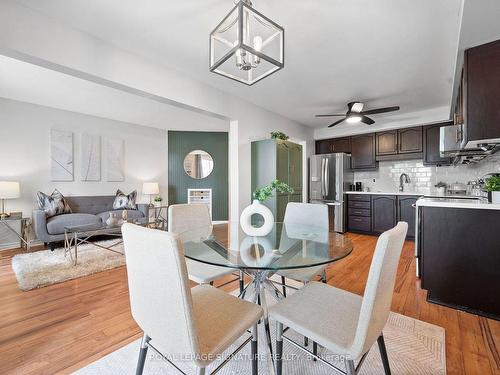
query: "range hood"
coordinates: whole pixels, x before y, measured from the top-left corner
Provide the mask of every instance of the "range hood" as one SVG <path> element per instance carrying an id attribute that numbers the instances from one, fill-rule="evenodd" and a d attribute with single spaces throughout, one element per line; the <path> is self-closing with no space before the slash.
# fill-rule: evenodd
<path id="1" fill-rule="evenodd" d="M 440 128 L 440 153 L 442 157 L 454 157 L 453 164 L 467 164 L 476 163 L 488 156 L 500 150 L 500 139 L 490 139 L 469 141 L 467 137 L 467 128 L 465 124 L 444 126 Z"/>

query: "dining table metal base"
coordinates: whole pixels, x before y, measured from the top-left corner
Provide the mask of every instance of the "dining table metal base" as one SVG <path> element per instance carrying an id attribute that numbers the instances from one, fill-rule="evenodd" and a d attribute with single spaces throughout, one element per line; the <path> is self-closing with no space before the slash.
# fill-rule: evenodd
<path id="1" fill-rule="evenodd" d="M 272 375 L 276 373 L 275 362 L 275 357 L 272 344 L 268 310 L 267 298 L 266 294 L 269 293 L 276 301 L 280 301 L 285 297 L 281 291 L 276 287 L 270 279 L 275 274 L 275 270 L 245 270 L 244 273 L 252 279 L 239 294 L 239 298 L 259 304 L 263 309 L 263 321 L 267 346 L 270 355 L 271 371 Z"/>

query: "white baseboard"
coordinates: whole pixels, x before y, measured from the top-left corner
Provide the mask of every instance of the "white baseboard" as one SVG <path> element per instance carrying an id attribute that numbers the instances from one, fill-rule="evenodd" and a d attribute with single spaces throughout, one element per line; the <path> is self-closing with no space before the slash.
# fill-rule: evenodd
<path id="1" fill-rule="evenodd" d="M 215 225 L 220 224 L 226 224 L 230 221 L 224 220 L 226 221 L 214 221 L 211 223 Z"/>

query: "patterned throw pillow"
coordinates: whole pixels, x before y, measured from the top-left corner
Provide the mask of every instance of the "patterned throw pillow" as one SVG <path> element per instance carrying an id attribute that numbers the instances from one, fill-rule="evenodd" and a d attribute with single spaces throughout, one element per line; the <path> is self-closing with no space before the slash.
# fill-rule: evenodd
<path id="1" fill-rule="evenodd" d="M 137 208 L 136 203 L 137 191 L 135 190 L 128 195 L 125 195 L 121 190 L 117 190 L 115 198 L 113 205 L 113 209 L 116 210 L 126 209 L 127 210 L 136 210 Z"/>
<path id="2" fill-rule="evenodd" d="M 58 215 L 63 214 L 68 214 L 72 213 L 71 207 L 69 205 L 62 194 L 56 189 L 55 189 L 51 195 L 47 195 L 42 192 L 37 192 L 37 199 L 39 208 L 45 212 L 47 218 Z"/>

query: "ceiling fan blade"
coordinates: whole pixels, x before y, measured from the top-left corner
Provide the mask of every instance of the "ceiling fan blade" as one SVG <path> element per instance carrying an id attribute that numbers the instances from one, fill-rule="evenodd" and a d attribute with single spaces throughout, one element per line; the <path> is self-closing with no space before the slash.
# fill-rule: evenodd
<path id="1" fill-rule="evenodd" d="M 371 125 L 375 123 L 375 121 L 370 118 L 366 116 L 362 115 L 361 118 L 361 122 L 362 122 L 368 125 Z"/>
<path id="2" fill-rule="evenodd" d="M 346 120 L 346 117 L 342 118 L 344 119 L 339 120 L 328 126 L 329 128 L 339 124 Z"/>
<path id="3" fill-rule="evenodd" d="M 391 107 L 387 107 L 375 109 L 368 110 L 360 112 L 360 114 L 365 115 L 376 114 L 389 112 L 396 111 L 397 111 L 401 108 L 398 106 L 393 106 Z"/>
<path id="4" fill-rule="evenodd" d="M 325 117 L 340 116 L 345 116 L 345 112 L 344 114 L 318 114 L 314 116 L 316 117 Z"/>

